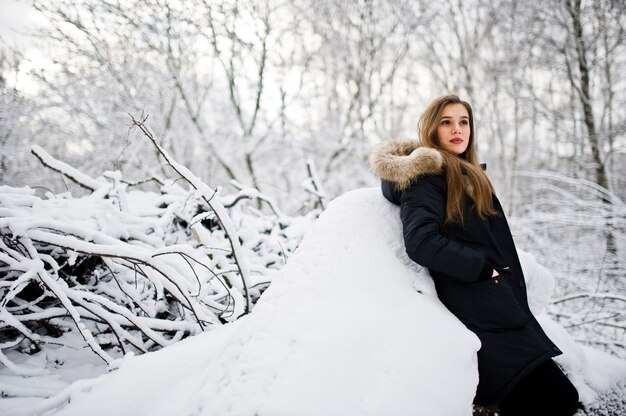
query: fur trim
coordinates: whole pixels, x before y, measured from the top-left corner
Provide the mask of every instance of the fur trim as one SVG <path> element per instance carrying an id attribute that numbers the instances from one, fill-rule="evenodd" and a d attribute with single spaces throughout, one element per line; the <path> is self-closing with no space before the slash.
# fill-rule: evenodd
<path id="1" fill-rule="evenodd" d="M 424 147 L 420 145 L 418 141 L 414 140 L 390 139 L 378 144 L 369 156 L 370 166 L 374 174 L 380 178 L 388 181 L 395 182 L 397 190 L 404 190 L 408 188 L 413 180 L 423 175 L 441 173 L 444 161 L 442 155 L 435 149 Z"/>

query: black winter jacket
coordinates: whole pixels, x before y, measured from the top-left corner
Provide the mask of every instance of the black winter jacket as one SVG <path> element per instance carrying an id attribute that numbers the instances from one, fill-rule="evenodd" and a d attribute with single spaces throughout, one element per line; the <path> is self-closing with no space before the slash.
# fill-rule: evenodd
<path id="1" fill-rule="evenodd" d="M 479 337 L 481 345 L 478 355 L 479 380 L 474 404 L 485 405 L 498 403 L 518 381 L 540 363 L 561 353 L 558 347 L 548 338 L 529 309 L 523 273 L 511 233 L 500 203 L 494 194 L 493 203 L 498 215 L 481 218 L 473 208 L 471 199 L 467 196 L 464 201 L 464 225 L 456 224 L 444 225 L 447 189 L 441 155 L 434 149 L 418 148 L 417 143 L 404 141 L 387 141 L 371 155 L 370 160 L 375 173 L 381 178 L 383 195 L 390 201 L 400 206 L 406 252 L 411 259 L 429 270 L 435 284 L 439 299 L 457 318 Z M 497 278 L 490 278 L 494 268 L 501 273 Z"/>

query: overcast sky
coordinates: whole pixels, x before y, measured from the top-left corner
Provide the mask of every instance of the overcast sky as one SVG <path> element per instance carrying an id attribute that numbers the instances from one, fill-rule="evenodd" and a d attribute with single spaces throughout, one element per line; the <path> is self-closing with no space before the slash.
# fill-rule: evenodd
<path id="1" fill-rule="evenodd" d="M 26 42 L 26 37 L 23 33 L 25 32 L 37 22 L 37 13 L 30 5 L 30 1 L 20 0 L 0 0 L 0 36 L 3 41 L 11 45 L 15 42 L 21 43 Z"/>

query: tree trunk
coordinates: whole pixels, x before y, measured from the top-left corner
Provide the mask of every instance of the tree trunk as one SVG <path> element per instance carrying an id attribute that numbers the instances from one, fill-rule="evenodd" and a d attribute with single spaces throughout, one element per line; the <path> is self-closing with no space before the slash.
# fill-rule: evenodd
<path id="1" fill-rule="evenodd" d="M 590 146 L 592 158 L 595 165 L 595 175 L 596 183 L 609 191 L 608 177 L 605 164 L 602 158 L 598 134 L 597 135 L 596 123 L 593 112 L 590 90 L 590 70 L 587 58 L 587 54 L 588 48 L 585 42 L 581 17 L 581 0 L 568 0 L 566 3 L 566 9 L 571 19 L 572 27 L 572 34 L 574 40 L 579 73 L 579 79 L 575 79 L 573 71 L 569 70 L 569 77 L 573 87 L 577 91 L 583 111 L 584 121 Z M 616 253 L 616 248 L 613 236 L 611 232 L 612 224 L 612 215 L 607 216 L 607 249 L 609 253 Z M 608 204 L 612 202 L 603 196 L 603 201 Z"/>

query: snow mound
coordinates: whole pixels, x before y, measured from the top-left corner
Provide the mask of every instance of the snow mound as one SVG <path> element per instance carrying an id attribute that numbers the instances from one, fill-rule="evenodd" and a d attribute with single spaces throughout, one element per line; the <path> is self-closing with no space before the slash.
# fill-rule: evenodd
<path id="1" fill-rule="evenodd" d="M 545 312 L 554 290 L 555 284 L 555 280 L 551 272 L 543 266 L 537 262 L 533 255 L 517 248 L 518 254 L 523 271 L 527 286 L 527 291 L 529 306 L 532 312 L 536 316 Z"/>
<path id="2" fill-rule="evenodd" d="M 469 415 L 477 381 L 475 354 L 480 345 L 478 339 L 453 317 L 438 300 L 428 273 L 406 259 L 398 260 L 404 253 L 398 209 L 381 197 L 379 189 L 354 190 L 331 202 L 286 264 L 277 274 L 251 314 L 232 323 L 147 355 L 125 359 L 123 365 L 86 393 L 75 392 L 69 405 L 60 411 L 58 415 L 251 415 L 294 416 L 316 415 L 395 415 L 418 414 L 441 415 Z"/>
<path id="3" fill-rule="evenodd" d="M 438 300 L 428 272 L 409 260 L 404 252 L 398 209 L 383 198 L 378 188 L 366 188 L 349 192 L 331 202 L 306 235 L 286 265 L 278 272 L 250 315 L 211 331 L 192 337 L 154 353 L 123 359 L 119 368 L 89 385 L 89 390 L 78 387 L 72 392 L 70 403 L 58 412 L 58 416 L 107 415 L 305 416 L 314 415 L 388 416 L 414 414 L 449 416 L 472 415 L 472 401 L 477 383 L 476 352 L 480 346 L 478 338 L 464 327 Z M 622 362 L 604 355 L 598 356 L 576 346 L 555 322 L 541 317 L 560 347 L 566 344 L 574 348 L 562 358 L 578 376 L 578 381 L 593 390 L 626 378 L 626 370 L 617 368 Z M 539 272 L 533 275 L 535 288 L 546 287 Z M 593 362 L 602 364 L 603 370 L 592 376 Z"/>

